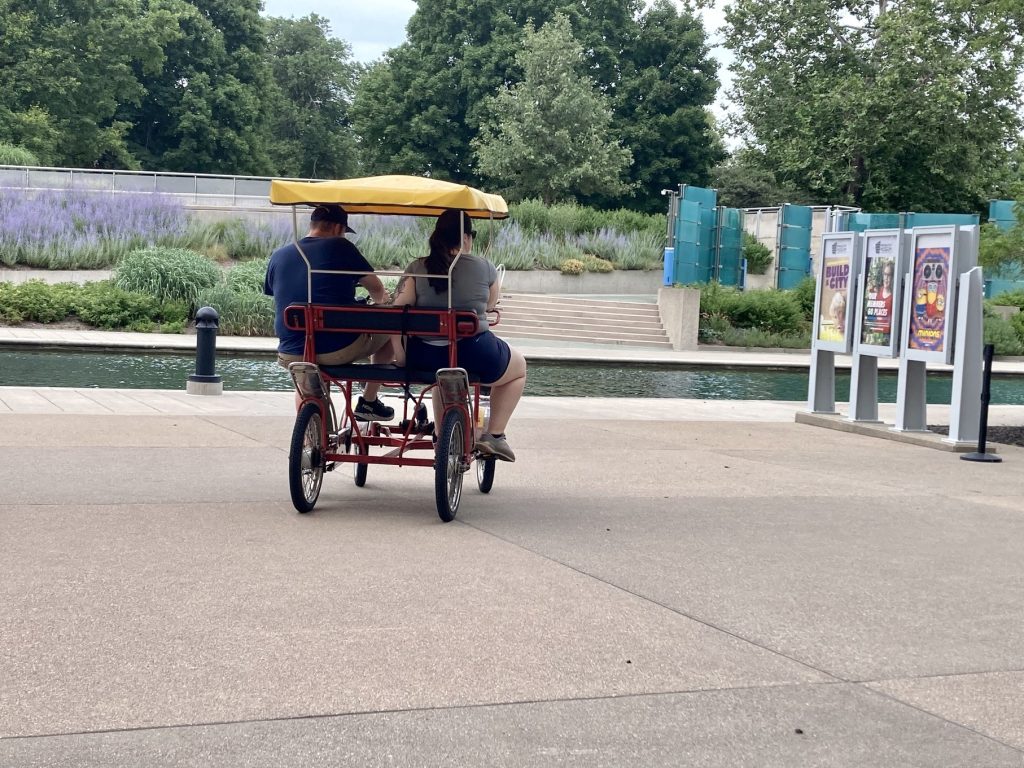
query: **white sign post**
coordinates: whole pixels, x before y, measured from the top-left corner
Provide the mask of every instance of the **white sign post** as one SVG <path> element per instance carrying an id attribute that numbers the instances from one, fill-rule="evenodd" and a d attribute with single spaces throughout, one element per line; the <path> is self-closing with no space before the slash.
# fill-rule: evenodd
<path id="1" fill-rule="evenodd" d="M 976 267 L 978 242 L 978 227 L 939 226 L 912 229 L 912 254 L 904 292 L 905 308 L 901 333 L 904 349 L 900 362 L 895 431 L 927 431 L 926 365 L 929 361 L 954 365 L 949 442 L 961 443 L 977 437 L 982 374 L 981 269 Z"/>
<path id="2" fill-rule="evenodd" d="M 835 353 L 850 353 L 857 281 L 859 233 L 849 232 L 822 234 L 821 255 L 819 259 L 812 336 L 812 354 L 809 380 L 808 407 L 811 412 L 835 414 Z"/>
<path id="3" fill-rule="evenodd" d="M 850 411 L 847 420 L 878 423 L 878 358 L 894 358 L 899 354 L 902 311 L 904 307 L 902 285 L 907 266 L 910 243 L 910 233 L 897 229 L 867 230 L 862 237 L 859 258 L 858 302 L 856 313 L 850 391 Z"/>

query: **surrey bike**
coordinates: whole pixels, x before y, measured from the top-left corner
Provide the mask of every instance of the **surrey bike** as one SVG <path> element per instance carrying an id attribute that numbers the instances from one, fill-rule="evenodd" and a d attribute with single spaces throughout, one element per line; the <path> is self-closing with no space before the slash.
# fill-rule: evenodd
<path id="1" fill-rule="evenodd" d="M 364 486 L 370 465 L 417 466 L 433 468 L 436 510 L 443 522 L 454 520 L 461 502 L 464 475 L 475 462 L 479 491 L 489 493 L 494 481 L 496 459 L 474 451 L 477 433 L 486 427 L 488 392 L 478 379 L 458 366 L 457 341 L 483 331 L 476 312 L 451 308 L 451 290 L 447 310 L 384 306 L 315 304 L 311 302 L 313 274 L 358 274 L 313 269 L 300 246 L 297 207 L 340 203 L 349 214 L 436 216 L 449 209 L 463 210 L 470 218 L 506 219 L 508 206 L 501 197 L 458 184 L 417 177 L 387 176 L 337 181 L 315 182 L 272 181 L 270 199 L 273 204 L 292 206 L 295 244 L 307 268 L 307 303 L 287 306 L 284 320 L 287 328 L 305 333 L 304 361 L 291 364 L 288 369 L 301 400 L 291 438 L 288 462 L 289 487 L 293 504 L 300 513 L 311 512 L 318 499 L 325 474 L 344 464 L 352 465 L 355 486 Z M 317 365 L 316 337 L 318 333 L 380 334 L 448 341 L 449 367 L 434 371 L 419 371 L 393 365 L 363 364 Z M 362 382 L 376 382 L 402 391 L 402 420 L 395 425 L 357 420 L 353 411 L 353 387 Z M 437 397 L 441 404 L 440 428 L 435 444 L 426 401 Z M 444 277 L 450 281 L 457 257 Z M 402 273 L 374 272 L 379 276 Z M 497 312 L 489 324 L 498 323 Z"/>

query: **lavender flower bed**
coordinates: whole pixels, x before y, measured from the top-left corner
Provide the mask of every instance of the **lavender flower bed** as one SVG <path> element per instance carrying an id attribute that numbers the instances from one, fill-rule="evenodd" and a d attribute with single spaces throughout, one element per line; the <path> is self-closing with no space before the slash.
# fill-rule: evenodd
<path id="1" fill-rule="evenodd" d="M 171 198 L 154 194 L 141 195 L 53 191 L 45 190 L 30 197 L 21 194 L 0 194 L 0 262 L 7 266 L 21 265 L 49 269 L 91 269 L 109 267 L 130 251 L 152 245 L 174 245 L 186 236 L 189 223 L 184 207 Z"/>
<path id="2" fill-rule="evenodd" d="M 281 218 L 270 224 L 258 224 L 241 217 L 205 222 L 194 221 L 178 199 L 160 194 L 46 190 L 27 196 L 23 190 L 9 195 L 0 190 L 0 264 L 47 269 L 96 269 L 114 267 L 131 251 L 151 247 L 191 248 L 219 260 L 246 260 L 264 257 L 292 238 L 291 221 Z M 555 235 L 524 230 L 517 221 L 479 222 L 477 250 L 508 270 L 557 269 L 568 259 L 584 259 L 589 270 L 594 262 L 587 254 L 598 256 L 620 269 L 647 269 L 660 267 L 660 240 L 644 232 L 621 233 L 608 227 L 583 235 Z M 427 240 L 433 224 L 433 219 L 353 215 L 353 226 L 359 233 L 352 238 L 376 269 L 404 268 L 411 260 L 427 254 Z M 300 221 L 301 236 L 307 222 Z"/>

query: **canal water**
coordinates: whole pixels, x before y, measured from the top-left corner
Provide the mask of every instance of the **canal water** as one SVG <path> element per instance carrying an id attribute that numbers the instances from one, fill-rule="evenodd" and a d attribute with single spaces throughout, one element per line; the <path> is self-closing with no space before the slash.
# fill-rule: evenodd
<path id="1" fill-rule="evenodd" d="M 806 371 L 766 369 L 728 369 L 721 367 L 694 367 L 601 363 L 551 363 L 531 360 L 526 395 L 541 396 L 608 397 L 806 401 L 808 376 Z M 73 351 L 19 350 L 0 350 L 0 386 L 44 386 L 161 389 L 184 389 L 188 375 L 194 371 L 194 355 Z M 290 391 L 289 375 L 269 356 L 220 356 L 217 361 L 217 373 L 222 377 L 226 390 Z M 993 377 L 991 401 L 995 404 L 1024 404 L 1024 377 Z M 927 383 L 929 403 L 950 403 L 951 377 L 929 372 Z M 896 402 L 896 375 L 883 372 L 879 376 L 880 402 Z M 837 375 L 837 402 L 848 401 L 849 375 Z"/>

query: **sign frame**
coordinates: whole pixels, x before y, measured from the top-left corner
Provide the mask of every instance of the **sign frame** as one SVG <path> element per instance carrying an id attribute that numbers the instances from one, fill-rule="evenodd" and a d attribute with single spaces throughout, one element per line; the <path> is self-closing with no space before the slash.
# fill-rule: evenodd
<path id="1" fill-rule="evenodd" d="M 909 287 L 909 306 L 905 307 L 905 328 L 902 334 L 903 356 L 908 360 L 951 364 L 953 359 L 955 320 L 959 271 L 958 259 L 960 228 L 955 225 L 916 227 L 912 230 L 907 276 Z"/>
<path id="2" fill-rule="evenodd" d="M 903 295 L 905 275 L 908 270 L 910 234 L 906 229 L 879 229 L 862 232 L 858 271 L 860 276 L 859 294 L 856 309 L 854 345 L 854 353 L 881 358 L 897 358 L 900 354 L 903 326 Z M 870 325 L 868 301 L 888 301 L 888 306 L 869 308 L 889 310 L 889 343 L 870 343 L 863 341 Z M 885 289 L 884 280 L 886 261 L 891 263 L 891 283 L 888 297 L 884 296 Z M 872 291 L 872 269 L 876 262 L 881 262 L 879 280 Z M 891 256 L 883 250 L 889 245 Z"/>
<path id="3" fill-rule="evenodd" d="M 853 231 L 822 234 L 812 324 L 812 349 L 849 354 L 852 349 L 854 308 L 859 302 L 851 300 L 851 294 L 856 297 L 859 262 L 857 246 L 859 235 Z M 841 329 L 841 337 L 836 339 L 834 329 L 838 323 Z M 834 297 L 841 294 L 843 307 L 839 308 L 840 301 Z M 823 298 L 828 306 L 822 307 Z"/>

